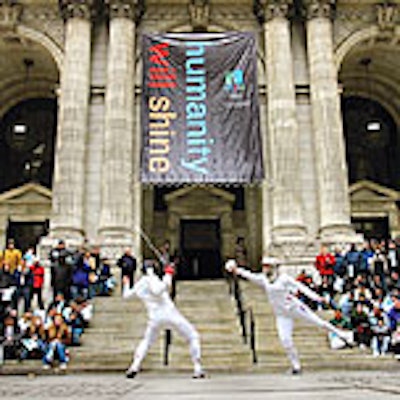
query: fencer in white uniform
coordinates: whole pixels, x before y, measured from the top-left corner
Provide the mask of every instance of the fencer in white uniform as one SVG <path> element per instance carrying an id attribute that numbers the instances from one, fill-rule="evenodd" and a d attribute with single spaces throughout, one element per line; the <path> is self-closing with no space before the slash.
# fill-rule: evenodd
<path id="1" fill-rule="evenodd" d="M 176 307 L 169 294 L 170 289 L 174 272 L 173 268 L 169 266 L 164 269 L 165 274 L 161 280 L 155 273 L 153 267 L 148 267 L 144 269 L 144 273 L 140 279 L 136 282 L 133 288 L 124 287 L 123 294 L 123 298 L 127 299 L 133 296 L 138 297 L 144 304 L 147 310 L 148 320 L 144 336 L 135 351 L 132 363 L 126 372 L 127 378 L 134 378 L 138 372 L 141 364 L 149 349 L 157 338 L 161 329 L 165 329 L 173 328 L 189 342 L 191 359 L 194 365 L 194 371 L 193 378 L 203 378 L 205 375 L 201 363 L 201 355 L 200 338 L 198 332 L 193 326 L 179 311 Z"/>
<path id="2" fill-rule="evenodd" d="M 292 373 L 297 374 L 301 372 L 301 366 L 297 351 L 293 341 L 293 331 L 294 319 L 302 319 L 310 323 L 335 333 L 347 343 L 351 345 L 353 342 L 353 333 L 350 331 L 344 331 L 337 328 L 314 313 L 309 307 L 296 297 L 296 293 L 299 291 L 316 302 L 325 303 L 325 299 L 323 298 L 306 286 L 285 273 L 278 275 L 277 270 L 278 260 L 272 257 L 263 257 L 262 262 L 263 268 L 263 272 L 259 273 L 254 273 L 245 269 L 238 267 L 235 260 L 228 260 L 225 266 L 226 270 L 244 278 L 262 287 L 267 295 L 276 317 L 276 325 L 280 341 L 292 365 Z"/>

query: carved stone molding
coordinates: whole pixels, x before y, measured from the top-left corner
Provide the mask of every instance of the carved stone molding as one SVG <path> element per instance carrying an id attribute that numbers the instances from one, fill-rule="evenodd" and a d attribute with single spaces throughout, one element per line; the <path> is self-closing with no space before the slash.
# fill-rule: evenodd
<path id="1" fill-rule="evenodd" d="M 11 30 L 15 28 L 20 19 L 22 12 L 22 5 L 15 0 L 2 0 L 0 3 L 0 29 L 4 29 L 8 30 L 9 29 Z"/>
<path id="2" fill-rule="evenodd" d="M 110 19 L 117 18 L 125 18 L 137 21 L 136 20 L 139 2 L 138 0 L 105 0 L 105 3 Z"/>
<path id="3" fill-rule="evenodd" d="M 91 19 L 94 13 L 94 6 L 95 0 L 59 0 L 59 6 L 61 15 L 64 20 L 72 18 L 80 18 L 84 19 L 89 20 Z"/>
<path id="4" fill-rule="evenodd" d="M 335 8 L 337 1 L 335 0 L 305 0 L 304 3 L 305 11 L 307 19 L 320 18 L 326 18 L 333 19 L 335 14 Z"/>
<path id="5" fill-rule="evenodd" d="M 210 14 L 210 8 L 208 0 L 191 0 L 188 6 L 188 11 L 190 20 L 190 24 L 191 24 L 194 30 L 202 30 L 206 31 L 209 24 Z"/>
<path id="6" fill-rule="evenodd" d="M 398 20 L 399 12 L 399 5 L 393 2 L 389 1 L 384 1 L 384 2 L 376 6 L 376 19 L 379 29 L 384 32 L 388 32 L 394 31 L 396 24 Z"/>
<path id="7" fill-rule="evenodd" d="M 293 4 L 293 0 L 256 0 L 255 4 L 254 9 L 255 14 L 260 23 L 266 22 L 275 18 L 287 18 L 291 16 L 292 8 Z"/>

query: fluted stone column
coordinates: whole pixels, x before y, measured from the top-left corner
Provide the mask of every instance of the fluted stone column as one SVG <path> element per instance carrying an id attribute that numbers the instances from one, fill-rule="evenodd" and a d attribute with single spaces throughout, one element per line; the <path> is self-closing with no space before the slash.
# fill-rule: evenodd
<path id="1" fill-rule="evenodd" d="M 325 242 L 340 242 L 346 240 L 353 235 L 350 225 L 350 212 L 348 188 L 348 179 L 340 104 L 337 72 L 334 60 L 332 21 L 331 21 L 336 0 L 306 0 L 307 12 L 307 43 L 309 66 L 312 113 L 318 181 L 320 221 L 320 230 L 321 240 Z"/>
<path id="2" fill-rule="evenodd" d="M 110 21 L 109 26 L 109 40 L 107 74 L 107 85 L 105 101 L 106 106 L 103 168 L 102 177 L 102 201 L 99 233 L 103 246 L 120 247 L 132 245 L 133 235 L 133 193 L 132 189 L 133 155 L 134 87 L 135 21 L 136 0 L 107 0 Z"/>
<path id="3" fill-rule="evenodd" d="M 88 126 L 88 110 L 90 87 L 91 30 L 92 0 L 60 0 L 60 9 L 65 22 L 65 47 L 64 64 L 61 73 L 58 126 L 53 187 L 53 214 L 50 226 L 50 236 L 63 238 L 75 243 L 81 241 L 83 237 L 83 222 L 85 182 L 85 163 L 86 141 Z"/>
<path id="4" fill-rule="evenodd" d="M 268 102 L 267 114 L 268 122 L 267 139 L 270 143 L 272 198 L 272 239 L 275 244 L 297 241 L 303 241 L 305 237 L 305 227 L 303 219 L 300 193 L 299 188 L 300 179 L 299 156 L 299 135 L 296 117 L 296 106 L 290 33 L 290 23 L 287 17 L 292 4 L 292 0 L 262 0 L 264 15 L 264 24 Z"/>

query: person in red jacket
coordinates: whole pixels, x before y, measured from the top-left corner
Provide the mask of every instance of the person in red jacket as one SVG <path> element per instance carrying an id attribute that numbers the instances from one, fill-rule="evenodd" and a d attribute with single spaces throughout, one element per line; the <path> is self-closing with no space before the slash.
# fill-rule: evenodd
<path id="1" fill-rule="evenodd" d="M 42 296 L 42 289 L 44 282 L 44 276 L 45 272 L 44 268 L 40 263 L 40 262 L 39 258 L 35 257 L 34 261 L 30 268 L 33 274 L 33 283 L 32 300 L 35 295 L 37 296 L 37 303 L 40 309 L 44 309 L 44 306 Z"/>
<path id="2" fill-rule="evenodd" d="M 333 285 L 334 272 L 335 258 L 333 254 L 329 253 L 326 246 L 321 246 L 320 253 L 317 255 L 315 263 L 316 268 L 319 272 L 323 281 L 325 276 L 328 281 L 329 285 Z"/>

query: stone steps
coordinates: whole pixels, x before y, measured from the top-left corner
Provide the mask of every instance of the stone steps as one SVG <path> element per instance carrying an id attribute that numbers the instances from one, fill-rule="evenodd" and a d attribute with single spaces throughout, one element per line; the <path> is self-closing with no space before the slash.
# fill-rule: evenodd
<path id="1" fill-rule="evenodd" d="M 299 353 L 303 367 L 311 370 L 330 369 L 344 369 L 359 370 L 385 369 L 398 368 L 398 364 L 390 355 L 386 357 L 374 358 L 367 352 L 361 352 L 358 348 L 335 350 L 330 350 L 326 332 L 301 320 L 295 320 L 293 338 Z M 258 360 L 256 368 L 269 371 L 274 369 L 278 359 L 281 360 L 281 365 L 289 365 L 284 351 L 279 342 L 274 315 L 263 290 L 246 281 L 240 281 L 245 307 L 252 307 L 256 325 L 256 345 Z M 333 311 L 319 311 L 318 313 L 323 319 L 328 320 L 332 317 Z"/>
<path id="2" fill-rule="evenodd" d="M 278 339 L 273 313 L 262 290 L 242 281 L 244 305 L 252 307 L 256 323 L 256 343 L 258 363 L 253 365 L 249 345 L 244 345 L 233 299 L 229 296 L 226 282 L 222 281 L 178 282 L 177 306 L 188 317 L 201 334 L 203 363 L 208 371 L 234 372 L 281 372 L 288 369 L 289 363 Z M 123 371 L 131 362 L 133 351 L 143 334 L 146 324 L 146 312 L 139 300 L 123 301 L 117 292 L 112 298 L 95 298 L 95 311 L 94 318 L 90 327 L 83 336 L 83 346 L 71 349 L 71 362 L 69 368 L 72 372 Z M 377 359 L 356 349 L 330 350 L 325 332 L 300 321 L 295 321 L 294 338 L 304 368 L 313 371 L 340 369 L 357 370 L 371 370 L 375 369 L 390 370 L 398 367 L 398 362 L 389 356 Z M 163 331 L 143 363 L 143 370 L 154 371 L 191 371 L 191 364 L 188 346 L 177 334 L 173 333 L 168 366 L 163 366 L 165 335 Z M 30 361 L 21 365 L 11 362 L 7 366 L 7 370 L 28 368 L 27 365 L 40 367 L 40 363 Z M 330 314 L 324 311 L 320 315 L 326 319 L 330 319 Z"/>
<path id="3" fill-rule="evenodd" d="M 233 304 L 228 294 L 228 289 L 225 281 L 204 281 L 202 282 L 178 282 L 176 303 L 179 309 L 193 324 L 201 335 L 203 363 L 223 370 L 246 369 L 250 364 L 250 349 L 243 344 L 239 331 L 239 327 Z M 71 349 L 71 366 L 84 365 L 88 368 L 95 368 L 96 364 L 122 370 L 130 363 L 134 348 L 142 337 L 146 324 L 146 312 L 141 302 L 136 299 L 124 300 L 117 293 L 112 297 L 95 299 L 95 314 L 91 326 L 83 336 L 83 346 Z M 169 356 L 169 368 L 176 370 L 192 368 L 187 343 L 173 332 Z M 143 364 L 143 368 L 153 370 L 166 369 L 163 364 L 165 335 L 162 331 L 160 336 L 149 352 Z"/>

